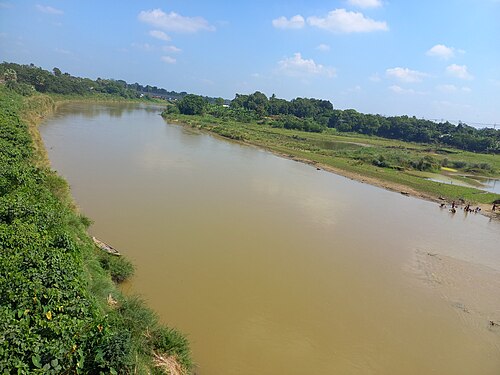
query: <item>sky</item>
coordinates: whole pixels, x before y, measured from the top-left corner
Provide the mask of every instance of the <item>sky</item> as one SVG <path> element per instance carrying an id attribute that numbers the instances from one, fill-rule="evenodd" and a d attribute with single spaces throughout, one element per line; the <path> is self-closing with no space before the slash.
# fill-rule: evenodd
<path id="1" fill-rule="evenodd" d="M 189 0 L 82 1 L 60 0 L 0 0 L 0 59 L 4 61 L 37 65 L 49 70 L 56 67 L 73 75 L 92 78 L 113 78 L 202 95 L 232 99 L 236 93 L 246 94 L 258 91 L 281 98 L 310 97 L 329 100 L 339 109 L 353 108 L 361 112 L 388 115 L 407 115 L 439 120 L 460 121 L 478 126 L 500 124 L 500 0 L 337 0 L 215 1 Z"/>

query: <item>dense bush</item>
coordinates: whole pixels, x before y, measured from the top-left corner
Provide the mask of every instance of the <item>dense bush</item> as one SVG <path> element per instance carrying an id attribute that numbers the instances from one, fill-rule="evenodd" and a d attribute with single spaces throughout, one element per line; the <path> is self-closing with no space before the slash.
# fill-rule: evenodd
<path id="1" fill-rule="evenodd" d="M 177 102 L 177 106 L 181 114 L 194 115 L 199 115 L 203 114 L 208 103 L 206 101 L 203 97 L 191 94 L 184 97 L 184 98 Z"/>
<path id="2" fill-rule="evenodd" d="M 105 272 L 96 260 L 96 249 L 85 231 L 91 220 L 74 212 L 63 180 L 48 169 L 34 165 L 34 149 L 27 125 L 19 119 L 24 98 L 0 84 L 0 331 L 0 373 L 42 373 L 46 374 L 77 373 L 117 373 L 128 374 L 136 370 L 138 356 L 151 360 L 152 352 L 164 348 L 156 345 L 151 335 L 161 331 L 156 317 L 142 302 L 125 298 L 114 289 L 110 289 L 111 281 L 104 278 Z M 118 281 L 128 277 L 134 268 L 125 259 L 105 261 L 112 276 Z M 28 102 L 32 111 L 43 113 L 43 106 L 51 103 L 31 96 Z M 190 353 L 186 341 L 170 351 Z M 110 294 L 111 305 L 105 303 L 109 290 L 113 290 L 115 301 Z M 93 267 L 92 258 L 97 265 L 92 274 L 88 267 Z M 94 294 L 100 294 L 103 300 L 98 300 Z M 187 358 L 186 366 L 191 365 Z"/>
<path id="3" fill-rule="evenodd" d="M 93 353 L 105 337 L 107 330 L 96 328 L 105 325 L 104 319 L 86 288 L 83 276 L 81 252 L 77 250 L 75 233 L 82 228 L 71 209 L 53 194 L 46 181 L 54 178 L 48 170 L 39 169 L 31 164 L 33 149 L 26 125 L 19 120 L 20 100 L 16 95 L 2 88 L 0 98 L 0 117 L 2 124 L 0 135 L 0 236 L 0 299 L 2 303 L 0 309 L 0 367 L 10 372 L 18 371 L 25 373 L 40 369 L 47 373 L 59 373 L 71 369 L 84 372 Z M 111 370 L 111 366 L 101 370 Z"/>
<path id="4" fill-rule="evenodd" d="M 120 283 L 124 281 L 133 275 L 134 271 L 134 267 L 132 263 L 123 257 L 119 257 L 105 253 L 100 255 L 99 261 L 103 269 L 109 271 L 110 276 L 116 283 Z"/>

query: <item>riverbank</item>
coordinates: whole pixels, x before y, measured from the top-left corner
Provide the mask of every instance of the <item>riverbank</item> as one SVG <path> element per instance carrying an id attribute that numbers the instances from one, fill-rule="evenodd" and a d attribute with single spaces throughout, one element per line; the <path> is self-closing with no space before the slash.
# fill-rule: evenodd
<path id="1" fill-rule="evenodd" d="M 164 112 L 162 116 L 168 121 L 204 131 L 237 142 L 262 148 L 282 157 L 309 164 L 317 168 L 344 176 L 351 179 L 407 195 L 439 203 L 457 201 L 470 203 L 481 208 L 481 213 L 487 216 L 498 218 L 500 214 L 491 210 L 493 201 L 500 199 L 500 195 L 465 186 L 451 185 L 432 181 L 415 175 L 414 171 L 404 169 L 395 162 L 402 159 L 426 162 L 427 155 L 441 161 L 446 158 L 449 163 L 462 163 L 466 165 L 487 165 L 492 170 L 484 172 L 495 178 L 499 178 L 500 160 L 497 155 L 484 155 L 449 149 L 435 150 L 436 146 L 416 144 L 400 141 L 348 134 L 327 132 L 323 133 L 311 133 L 300 131 L 275 128 L 256 122 L 242 123 L 218 119 L 212 116 L 184 115 Z"/>
<path id="2" fill-rule="evenodd" d="M 1 174 L 0 185 L 0 235 L 1 251 L 0 272 L 4 276 L 0 282 L 0 298 L 3 302 L 0 311 L 0 368 L 23 373 L 38 371 L 55 374 L 72 372 L 85 373 L 188 373 L 192 367 L 187 339 L 177 331 L 160 325 L 156 316 L 137 296 L 125 296 L 114 281 L 121 281 L 131 274 L 132 266 L 124 259 L 105 254 L 94 245 L 86 230 L 92 221 L 78 212 L 72 199 L 67 182 L 50 169 L 49 160 L 38 130 L 38 125 L 43 119 L 52 114 L 61 103 L 76 98 L 52 97 L 36 94 L 24 98 L 0 85 L 0 118 L 2 122 L 0 161 Z M 103 98 L 85 97 L 84 101 L 102 102 Z"/>

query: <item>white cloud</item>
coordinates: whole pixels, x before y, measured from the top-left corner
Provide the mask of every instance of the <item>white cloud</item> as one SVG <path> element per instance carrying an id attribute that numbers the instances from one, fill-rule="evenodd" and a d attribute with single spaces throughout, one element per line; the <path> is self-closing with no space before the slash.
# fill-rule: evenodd
<path id="1" fill-rule="evenodd" d="M 335 77 L 336 73 L 335 69 L 332 67 L 326 67 L 320 64 L 318 64 L 312 59 L 303 59 L 300 53 L 295 53 L 293 57 L 288 57 L 283 59 L 278 62 L 279 70 L 284 73 L 290 76 L 298 77 L 313 76 L 325 76 L 329 78 Z"/>
<path id="2" fill-rule="evenodd" d="M 381 7 L 382 5 L 382 1 L 380 0 L 348 0 L 348 4 L 362 8 L 372 8 Z"/>
<path id="3" fill-rule="evenodd" d="M 442 84 L 442 85 L 435 86 L 437 90 L 444 93 L 448 93 L 448 94 L 461 92 L 464 93 L 468 93 L 472 91 L 471 88 L 465 86 L 461 87 L 458 87 L 452 84 Z"/>
<path id="4" fill-rule="evenodd" d="M 280 17 L 272 20 L 272 24 L 275 28 L 282 29 L 299 29 L 304 27 L 305 23 L 305 22 L 304 18 L 300 15 L 296 15 L 288 19 L 283 16 Z"/>
<path id="5" fill-rule="evenodd" d="M 386 70 L 386 75 L 393 78 L 397 79 L 402 82 L 410 83 L 417 82 L 421 82 L 424 77 L 428 76 L 428 74 L 421 72 L 413 70 L 407 68 L 397 67 L 395 68 L 391 68 Z"/>
<path id="6" fill-rule="evenodd" d="M 412 93 L 415 91 L 411 89 L 404 89 L 401 87 L 397 85 L 393 85 L 388 87 L 388 88 L 392 91 L 399 94 L 400 93 Z"/>
<path id="7" fill-rule="evenodd" d="M 344 9 L 336 9 L 330 12 L 323 18 L 314 16 L 306 18 L 309 25 L 313 26 L 333 32 L 340 33 L 367 32 L 380 31 L 387 31 L 388 27 L 386 22 L 378 21 L 365 17 L 362 13 L 347 11 Z"/>
<path id="8" fill-rule="evenodd" d="M 446 69 L 447 74 L 448 74 L 457 78 L 465 80 L 472 80 L 473 76 L 468 72 L 467 67 L 466 65 L 462 65 L 452 64 L 453 65 L 449 65 Z"/>
<path id="9" fill-rule="evenodd" d="M 168 56 L 162 56 L 161 59 L 163 62 L 170 64 L 174 64 L 176 63 L 176 59 L 172 57 Z"/>
<path id="10" fill-rule="evenodd" d="M 37 10 L 43 13 L 57 15 L 61 15 L 65 13 L 61 10 L 54 8 L 50 6 L 46 6 L 38 4 L 36 6 Z"/>
<path id="11" fill-rule="evenodd" d="M 215 27 L 209 24 L 208 21 L 201 17 L 186 17 L 174 12 L 166 13 L 159 9 L 153 9 L 155 10 L 141 11 L 138 16 L 139 20 L 155 27 L 174 32 L 194 33 L 201 30 L 210 31 L 214 31 Z"/>
<path id="12" fill-rule="evenodd" d="M 443 84 L 441 85 L 436 86 L 436 87 L 437 90 L 445 93 L 453 93 L 457 91 L 458 91 L 458 89 L 455 85 L 451 84 Z"/>
<path id="13" fill-rule="evenodd" d="M 442 44 L 437 44 L 428 50 L 426 53 L 428 56 L 437 57 L 446 60 L 451 58 L 455 56 L 455 48 L 451 47 L 448 47 Z"/>
<path id="14" fill-rule="evenodd" d="M 170 46 L 166 46 L 162 47 L 163 51 L 168 52 L 178 53 L 182 51 L 181 49 L 173 45 L 168 45 Z"/>
<path id="15" fill-rule="evenodd" d="M 131 47 L 146 51 L 153 51 L 157 48 L 147 43 L 131 43 Z"/>
<path id="16" fill-rule="evenodd" d="M 375 82 L 380 82 L 381 80 L 381 78 L 379 74 L 377 73 L 374 74 L 369 77 L 369 79 L 370 81 Z"/>
<path id="17" fill-rule="evenodd" d="M 397 85 L 391 85 L 393 86 L 389 86 L 388 89 L 397 94 L 406 95 L 404 94 L 417 95 L 426 95 L 429 93 L 427 92 L 420 91 L 416 91 L 413 89 L 406 89 L 401 87 Z"/>
<path id="18" fill-rule="evenodd" d="M 320 51 L 325 52 L 330 51 L 331 47 L 329 45 L 325 44 L 321 44 L 317 46 L 316 49 Z"/>
<path id="19" fill-rule="evenodd" d="M 149 35 L 155 38 L 165 41 L 170 41 L 171 39 L 167 34 L 162 31 L 156 30 L 151 30 L 149 33 Z"/>

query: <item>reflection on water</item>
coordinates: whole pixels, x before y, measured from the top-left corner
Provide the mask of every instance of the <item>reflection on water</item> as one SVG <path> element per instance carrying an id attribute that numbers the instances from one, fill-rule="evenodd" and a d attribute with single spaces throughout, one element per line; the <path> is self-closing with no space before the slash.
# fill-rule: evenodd
<path id="1" fill-rule="evenodd" d="M 487 179 L 480 182 L 485 186 L 481 189 L 493 193 L 500 194 L 500 180 L 496 179 Z"/>
<path id="2" fill-rule="evenodd" d="M 428 180 L 441 183 L 442 183 L 467 187 L 482 189 L 482 187 L 475 185 L 471 185 L 461 181 L 441 175 L 441 176 L 438 175 L 437 177 L 429 178 L 426 179 Z"/>
<path id="3" fill-rule="evenodd" d="M 488 327 L 487 318 L 500 320 L 499 299 L 476 292 L 483 285 L 497 285 L 500 279 L 500 224 L 479 215 L 450 214 L 431 203 L 391 193 L 255 149 L 231 143 L 165 123 L 157 110 L 118 105 L 100 106 L 78 104 L 65 106 L 40 129 L 54 167 L 68 179 L 81 210 L 95 221 L 91 232 L 114 245 L 137 265 L 137 272 L 129 287 L 140 293 L 167 323 L 189 334 L 199 374 L 486 374 L 500 374 L 500 331 Z"/>
<path id="4" fill-rule="evenodd" d="M 428 180 L 441 183 L 449 184 L 453 184 L 461 186 L 470 187 L 489 192 L 493 193 L 500 194 L 500 180 L 496 179 L 492 179 L 484 178 L 479 179 L 478 177 L 470 177 L 471 179 L 478 180 L 480 184 L 474 184 L 474 185 L 446 176 L 442 175 L 438 175 L 432 178 L 427 178 Z"/>
<path id="5" fill-rule="evenodd" d="M 121 103 L 116 105 L 98 104 L 88 104 L 84 111 L 75 111 L 72 115 L 77 117 L 81 116 L 85 118 L 92 119 L 98 116 L 104 115 L 116 118 L 120 118 L 124 115 L 128 115 L 137 110 L 140 109 L 148 113 L 157 113 L 162 111 L 164 108 L 156 105 L 139 104 L 131 103 Z M 61 115 L 61 111 L 55 114 L 56 117 Z M 67 108 L 71 107 L 75 107 L 75 105 L 66 105 Z M 82 105 L 76 105 L 77 107 Z M 62 116 L 66 116 L 63 113 Z"/>

